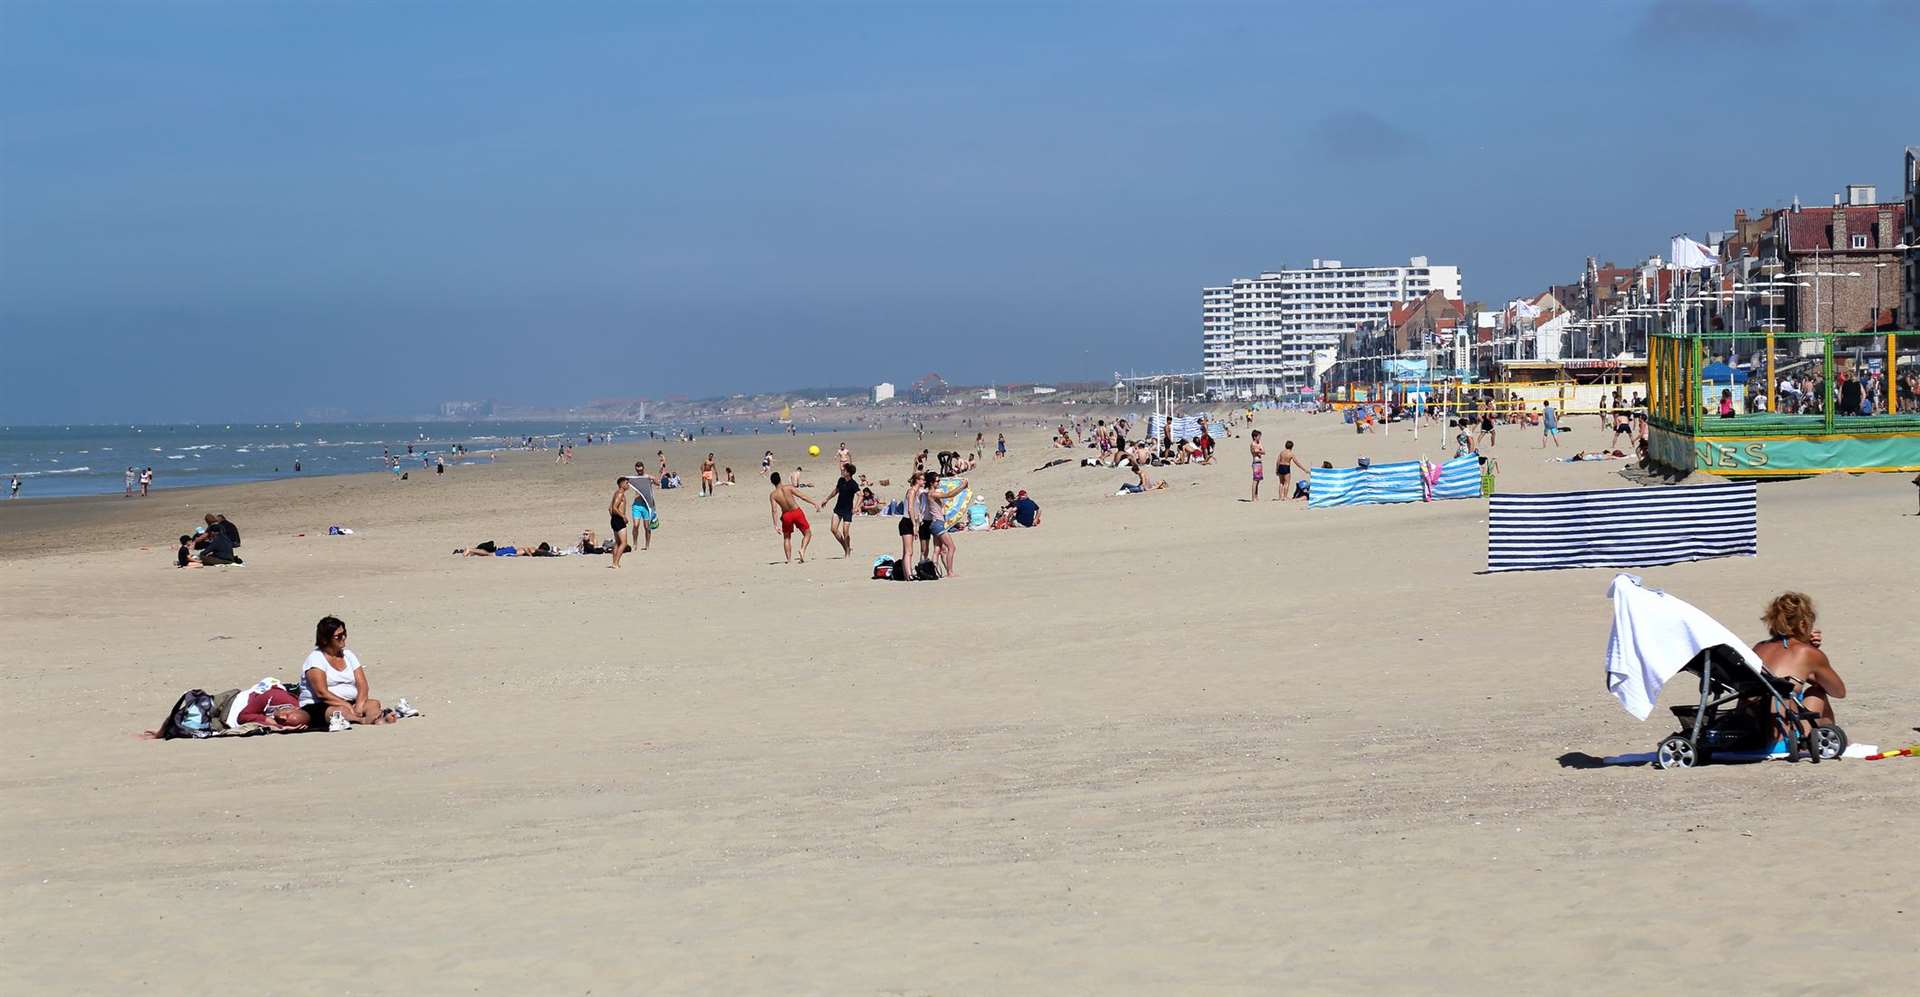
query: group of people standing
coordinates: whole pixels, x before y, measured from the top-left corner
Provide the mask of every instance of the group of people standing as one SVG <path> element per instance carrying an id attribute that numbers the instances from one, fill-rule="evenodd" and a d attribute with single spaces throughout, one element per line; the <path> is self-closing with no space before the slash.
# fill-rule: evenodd
<path id="1" fill-rule="evenodd" d="M 135 497 L 137 488 L 138 497 L 146 497 L 149 493 L 154 475 L 153 467 L 149 466 L 142 469 L 129 466 L 125 469 L 123 497 Z M 13 479 L 12 491 L 15 495 L 18 491 L 18 477 Z"/>

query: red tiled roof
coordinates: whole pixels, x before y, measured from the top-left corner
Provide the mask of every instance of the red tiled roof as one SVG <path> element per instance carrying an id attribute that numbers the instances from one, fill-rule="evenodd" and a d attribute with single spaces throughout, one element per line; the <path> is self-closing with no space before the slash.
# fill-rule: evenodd
<path id="1" fill-rule="evenodd" d="M 1788 249 L 1792 252 L 1832 251 L 1832 222 L 1836 211 L 1845 210 L 1848 235 L 1865 234 L 1870 248 L 1892 248 L 1879 246 L 1877 223 L 1880 211 L 1884 208 L 1892 209 L 1892 230 L 1896 238 L 1902 229 L 1905 217 L 1905 205 L 1897 203 L 1872 205 L 1848 206 L 1843 209 L 1830 207 L 1810 207 L 1788 215 Z M 1841 246 L 1843 252 L 1851 246 Z"/>

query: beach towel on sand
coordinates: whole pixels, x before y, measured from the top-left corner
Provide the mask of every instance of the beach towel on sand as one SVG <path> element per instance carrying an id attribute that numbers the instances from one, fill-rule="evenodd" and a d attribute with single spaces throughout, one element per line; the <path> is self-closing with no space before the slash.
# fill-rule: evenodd
<path id="1" fill-rule="evenodd" d="M 1644 588 L 1638 576 L 1616 574 L 1607 591 L 1614 604 L 1614 622 L 1606 653 L 1606 679 L 1608 690 L 1630 714 L 1643 721 L 1649 716 L 1663 686 L 1702 650 L 1723 644 L 1734 650 L 1754 671 L 1765 674 L 1759 659 L 1738 636 L 1698 608 L 1661 591 Z"/>

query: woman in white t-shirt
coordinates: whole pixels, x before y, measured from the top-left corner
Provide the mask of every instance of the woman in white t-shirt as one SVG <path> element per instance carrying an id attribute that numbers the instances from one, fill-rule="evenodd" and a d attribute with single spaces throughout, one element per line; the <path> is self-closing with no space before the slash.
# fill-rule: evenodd
<path id="1" fill-rule="evenodd" d="M 369 695 L 367 678 L 359 660 L 346 646 L 347 632 L 344 621 L 327 615 L 316 626 L 315 647 L 302 665 L 299 702 L 307 712 L 311 729 L 340 730 L 351 724 L 375 724 L 392 722 L 395 718 Z"/>

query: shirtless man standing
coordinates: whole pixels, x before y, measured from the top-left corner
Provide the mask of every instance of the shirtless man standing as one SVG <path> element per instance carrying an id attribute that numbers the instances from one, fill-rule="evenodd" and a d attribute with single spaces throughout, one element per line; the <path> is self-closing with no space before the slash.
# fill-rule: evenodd
<path id="1" fill-rule="evenodd" d="M 609 503 L 610 525 L 613 534 L 612 559 L 610 567 L 617 569 L 620 565 L 620 560 L 627 547 L 625 536 L 634 495 L 629 480 L 624 475 L 616 478 L 616 489 Z"/>
<path id="2" fill-rule="evenodd" d="M 700 496 L 709 497 L 713 495 L 718 477 L 715 454 L 710 452 L 703 461 L 701 468 L 701 487 Z"/>
<path id="3" fill-rule="evenodd" d="M 784 552 L 789 563 L 794 560 L 791 537 L 795 528 L 803 533 L 799 561 L 804 564 L 804 556 L 811 537 L 810 525 L 800 505 L 802 501 L 812 505 L 818 510 L 821 504 L 801 493 L 795 485 L 783 483 L 778 472 L 770 472 L 770 481 L 773 487 L 769 495 L 772 516 L 782 532 Z"/>

